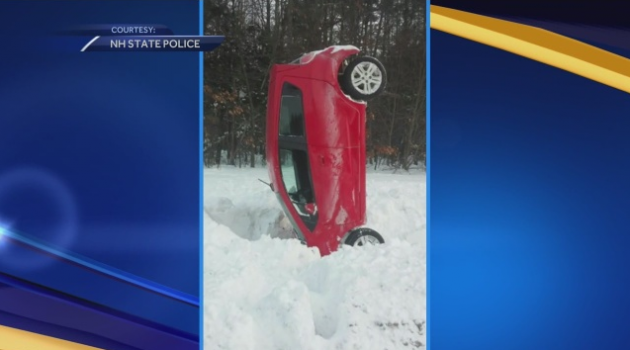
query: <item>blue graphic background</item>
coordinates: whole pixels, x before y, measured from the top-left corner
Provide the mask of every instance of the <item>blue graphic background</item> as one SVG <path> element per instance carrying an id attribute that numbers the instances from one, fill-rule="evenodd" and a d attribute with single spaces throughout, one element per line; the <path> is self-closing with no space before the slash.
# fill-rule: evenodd
<path id="1" fill-rule="evenodd" d="M 75 26 L 112 23 L 163 24 L 179 35 L 199 35 L 199 1 L 124 1 L 71 1 L 37 2 L 7 1 L 0 4 L 0 224 L 5 229 L 31 236 L 63 250 L 70 251 L 194 296 L 199 297 L 200 172 L 199 107 L 199 52 L 158 53 L 85 53 L 36 45 L 54 38 L 54 33 Z M 5 238 L 0 240 L 0 271 L 196 336 L 199 332 L 199 309 L 90 272 L 13 243 Z"/>
<path id="2" fill-rule="evenodd" d="M 431 350 L 454 349 L 626 349 L 630 347 L 626 332 L 630 319 L 630 303 L 627 295 L 630 279 L 627 269 L 630 265 L 628 225 L 630 204 L 630 95 L 579 76 L 490 47 L 431 30 L 431 93 L 429 293 L 429 345 Z"/>

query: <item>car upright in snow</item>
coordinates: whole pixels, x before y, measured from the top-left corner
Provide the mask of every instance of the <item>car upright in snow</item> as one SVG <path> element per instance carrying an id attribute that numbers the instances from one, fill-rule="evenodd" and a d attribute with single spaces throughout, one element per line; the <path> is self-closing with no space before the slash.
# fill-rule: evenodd
<path id="1" fill-rule="evenodd" d="M 274 65 L 271 69 L 268 96 L 266 142 L 266 156 L 271 187 L 277 196 L 299 239 L 308 246 L 317 247 L 322 256 L 337 250 L 341 244 L 358 245 L 384 243 L 383 239 L 379 233 L 364 226 L 366 222 L 366 102 L 382 93 L 386 83 L 386 73 L 382 64 L 375 58 L 359 55 L 360 50 L 353 46 L 333 46 L 322 50 L 307 53 L 291 63 Z"/>

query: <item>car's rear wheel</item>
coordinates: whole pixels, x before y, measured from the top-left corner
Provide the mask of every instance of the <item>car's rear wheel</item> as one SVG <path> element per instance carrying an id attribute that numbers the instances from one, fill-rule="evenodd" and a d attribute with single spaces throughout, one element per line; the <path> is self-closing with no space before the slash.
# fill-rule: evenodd
<path id="1" fill-rule="evenodd" d="M 344 244 L 352 246 L 356 246 L 375 245 L 384 243 L 384 239 L 379 233 L 374 230 L 367 228 L 360 228 L 351 232 L 347 237 L 344 242 Z"/>
<path id="2" fill-rule="evenodd" d="M 350 62 L 344 70 L 340 78 L 340 82 L 342 90 L 353 99 L 365 101 L 369 100 L 381 94 L 385 87 L 387 82 L 386 72 L 382 63 L 375 58 L 366 56 L 356 58 Z"/>

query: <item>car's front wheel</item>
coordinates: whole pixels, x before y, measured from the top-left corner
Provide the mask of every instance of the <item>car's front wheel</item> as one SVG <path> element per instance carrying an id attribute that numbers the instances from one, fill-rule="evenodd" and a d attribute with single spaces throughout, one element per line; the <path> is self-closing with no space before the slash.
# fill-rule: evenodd
<path id="1" fill-rule="evenodd" d="M 360 228 L 351 232 L 347 237 L 344 242 L 344 244 L 352 246 L 356 246 L 375 245 L 384 243 L 384 239 L 379 233 L 374 230 L 367 228 Z"/>
<path id="2" fill-rule="evenodd" d="M 366 56 L 356 58 L 350 62 L 344 70 L 340 78 L 341 87 L 345 94 L 356 100 L 367 101 L 379 95 L 385 88 L 387 80 L 386 72 L 382 63 L 375 58 Z"/>

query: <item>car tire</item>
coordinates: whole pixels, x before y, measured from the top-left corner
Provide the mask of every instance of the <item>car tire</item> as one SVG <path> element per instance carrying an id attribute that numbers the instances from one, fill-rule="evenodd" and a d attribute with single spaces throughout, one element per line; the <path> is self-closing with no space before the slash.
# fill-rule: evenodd
<path id="1" fill-rule="evenodd" d="M 344 242 L 344 244 L 352 246 L 362 246 L 368 244 L 381 244 L 385 243 L 384 239 L 379 233 L 374 230 L 367 228 L 360 228 L 352 231 L 347 237 Z"/>
<path id="2" fill-rule="evenodd" d="M 382 93 L 387 83 L 387 77 L 385 69 L 381 62 L 375 58 L 367 56 L 362 56 L 356 58 L 349 63 L 340 76 L 340 84 L 344 93 L 353 99 L 363 101 L 367 101 L 376 97 Z"/>

